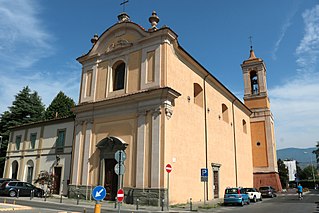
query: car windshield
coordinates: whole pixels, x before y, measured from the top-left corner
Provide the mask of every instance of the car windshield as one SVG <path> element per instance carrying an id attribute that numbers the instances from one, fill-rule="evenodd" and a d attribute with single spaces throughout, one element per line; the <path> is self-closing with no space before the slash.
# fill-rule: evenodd
<path id="1" fill-rule="evenodd" d="M 253 188 L 246 188 L 246 192 L 255 192 L 257 191 Z"/>
<path id="2" fill-rule="evenodd" d="M 225 190 L 225 194 L 238 194 L 238 188 L 230 188 Z"/>

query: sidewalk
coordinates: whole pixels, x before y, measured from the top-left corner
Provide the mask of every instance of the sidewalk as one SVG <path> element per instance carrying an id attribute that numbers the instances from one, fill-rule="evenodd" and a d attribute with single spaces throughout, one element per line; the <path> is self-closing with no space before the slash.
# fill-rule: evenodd
<path id="1" fill-rule="evenodd" d="M 162 211 L 162 207 L 148 206 L 143 206 L 139 205 L 137 211 L 137 206 L 129 204 L 121 203 L 121 210 L 128 210 L 133 212 L 190 212 L 190 210 L 199 212 L 203 212 L 210 211 L 214 208 L 218 208 L 219 204 L 217 204 L 222 202 L 222 199 L 214 199 L 216 200 L 207 201 L 204 206 L 204 202 L 196 202 L 191 204 L 189 203 L 185 204 L 181 204 L 171 205 L 168 210 L 166 206 L 165 206 Z M 18 206 L 13 205 L 14 200 L 19 205 L 19 201 L 24 202 L 32 202 L 44 204 L 54 204 L 68 206 L 75 206 L 82 209 L 82 212 L 86 212 L 86 210 L 90 209 L 94 209 L 96 201 L 92 200 L 84 200 L 70 199 L 62 196 L 62 204 L 60 198 L 60 197 L 54 196 L 55 197 L 41 198 L 34 197 L 31 201 L 29 197 L 23 197 L 15 198 L 5 197 L 1 197 L 2 199 L 6 199 L 6 205 L 2 205 L 3 203 L 1 201 L 1 208 L 6 206 L 11 209 Z M 101 210 L 116 211 L 118 207 L 114 201 L 101 201 Z M 26 205 L 25 203 L 21 205 Z"/>

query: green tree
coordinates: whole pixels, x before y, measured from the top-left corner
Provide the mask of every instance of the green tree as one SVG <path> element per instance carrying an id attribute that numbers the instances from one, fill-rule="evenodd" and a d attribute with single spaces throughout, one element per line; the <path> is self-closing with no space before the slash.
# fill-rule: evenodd
<path id="1" fill-rule="evenodd" d="M 15 100 L 12 102 L 12 106 L 8 107 L 10 111 L 5 111 L 0 118 L 0 134 L 2 137 L 1 151 L 0 160 L 0 178 L 3 174 L 4 162 L 4 158 L 6 154 L 7 146 L 9 139 L 9 128 L 32 122 L 39 121 L 43 119 L 45 108 L 43 103 L 37 92 L 31 92 L 30 87 L 26 86 L 15 96 Z"/>
<path id="2" fill-rule="evenodd" d="M 279 176 L 280 178 L 281 184 L 283 187 L 287 187 L 287 185 L 289 181 L 288 170 L 286 166 L 281 159 L 278 159 L 277 163 L 278 167 Z"/>
<path id="3" fill-rule="evenodd" d="M 67 96 L 66 96 L 61 90 L 53 100 L 45 112 L 45 119 L 49 120 L 50 119 L 66 117 L 74 115 L 72 111 L 71 112 L 71 108 L 75 106 L 75 102 L 71 98 Z"/>
<path id="4" fill-rule="evenodd" d="M 315 149 L 312 153 L 316 155 L 316 161 L 318 165 L 319 161 L 319 141 L 317 141 L 316 147 L 316 151 Z"/>

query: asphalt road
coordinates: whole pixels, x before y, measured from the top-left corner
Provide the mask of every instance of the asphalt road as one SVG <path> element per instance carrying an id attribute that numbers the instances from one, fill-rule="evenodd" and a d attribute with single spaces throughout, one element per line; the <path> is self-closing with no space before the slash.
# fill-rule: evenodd
<path id="1" fill-rule="evenodd" d="M 244 213 L 319 213 L 319 191 L 312 191 L 304 195 L 303 201 L 298 199 L 297 193 L 289 194 L 281 194 L 274 198 L 264 198 L 262 202 L 252 203 L 243 207 L 237 206 L 223 206 L 210 212 L 216 212 L 225 213 L 229 212 Z"/>
<path id="2" fill-rule="evenodd" d="M 204 212 L 229 213 L 233 212 L 236 213 L 319 213 L 319 191 L 312 191 L 304 195 L 304 200 L 299 200 L 296 193 L 290 194 L 281 194 L 274 198 L 264 198 L 262 202 L 252 203 L 243 207 L 237 206 L 222 206 L 217 208 L 207 209 L 206 210 L 200 209 L 197 211 Z M 11 210 L 12 206 L 6 206 L 0 202 L 0 213 L 3 209 L 6 213 L 83 213 L 84 208 L 83 206 L 71 205 L 66 206 L 64 205 L 60 205 L 57 203 L 44 203 L 31 202 L 19 200 L 19 205 L 12 207 L 16 208 Z M 102 209 L 100 213 L 109 212 L 117 212 L 117 209 L 107 209 L 109 210 Z M 86 207 L 85 212 L 88 213 L 94 212 L 94 209 L 90 207 Z M 122 209 L 121 212 L 137 212 L 134 210 L 126 210 Z M 154 212 L 149 210 L 145 209 L 141 212 Z M 0 201 L 4 198 L 0 198 Z"/>

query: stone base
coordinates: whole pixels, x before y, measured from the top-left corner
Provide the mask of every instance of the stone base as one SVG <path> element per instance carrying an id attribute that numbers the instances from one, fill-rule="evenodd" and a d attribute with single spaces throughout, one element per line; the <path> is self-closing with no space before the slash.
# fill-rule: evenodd
<path id="1" fill-rule="evenodd" d="M 77 199 L 76 198 L 89 200 L 93 200 L 92 195 L 92 186 L 78 185 L 68 185 L 68 197 Z"/>
<path id="2" fill-rule="evenodd" d="M 164 206 L 166 206 L 167 202 L 167 189 L 151 189 L 147 188 L 143 189 L 133 188 L 125 188 L 124 186 L 125 194 L 125 203 L 131 204 L 135 204 L 136 205 L 138 198 L 139 205 L 156 206 L 161 206 L 162 204 L 163 198 L 164 200 Z"/>
<path id="3" fill-rule="evenodd" d="M 142 189 L 129 187 L 124 187 L 124 203 L 136 205 L 138 200 L 139 205 L 154 206 L 161 206 L 162 204 L 163 198 L 164 200 L 164 206 L 167 206 L 167 189 L 152 189 L 146 188 Z M 69 185 L 68 188 L 68 197 L 71 198 L 87 199 L 88 201 L 89 199 L 93 200 L 92 195 L 92 191 L 94 187 L 82 185 Z"/>
<path id="4" fill-rule="evenodd" d="M 258 172 L 253 174 L 254 183 L 254 187 L 258 189 L 262 186 L 271 186 L 277 190 L 278 192 L 282 191 L 282 188 L 280 180 L 279 175 L 277 172 L 259 173 Z"/>

